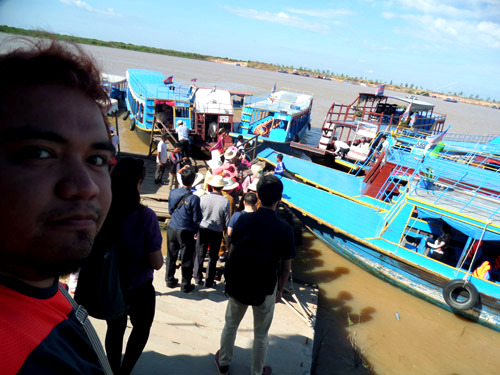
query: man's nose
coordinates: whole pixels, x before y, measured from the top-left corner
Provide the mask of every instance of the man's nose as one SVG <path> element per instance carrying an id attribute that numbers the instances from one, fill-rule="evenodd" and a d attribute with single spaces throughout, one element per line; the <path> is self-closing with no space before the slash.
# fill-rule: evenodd
<path id="1" fill-rule="evenodd" d="M 95 179 L 96 178 L 95 173 L 91 170 L 89 165 L 83 160 L 76 158 L 72 158 L 71 160 L 67 160 L 61 167 L 60 179 L 56 187 L 56 192 L 61 198 L 68 199 L 79 199 L 90 200 L 99 194 L 100 189 Z"/>

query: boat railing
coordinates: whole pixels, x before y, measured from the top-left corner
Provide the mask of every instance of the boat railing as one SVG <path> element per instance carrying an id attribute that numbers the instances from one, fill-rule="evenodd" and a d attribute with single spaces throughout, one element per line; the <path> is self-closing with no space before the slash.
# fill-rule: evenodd
<path id="1" fill-rule="evenodd" d="M 391 113 L 387 112 L 378 112 L 370 105 L 361 106 L 355 103 L 349 105 L 333 103 L 326 115 L 323 126 L 324 127 L 334 122 L 353 122 L 357 121 L 368 122 L 377 126 L 379 131 L 383 124 L 384 130 L 389 131 L 396 126 L 396 131 L 403 132 L 425 132 L 433 134 L 442 131 L 446 119 L 446 115 L 431 112 L 419 113 L 415 121 L 410 125 L 405 122 L 403 126 L 400 121 L 403 114 L 401 110 L 395 111 Z"/>
<path id="2" fill-rule="evenodd" d="M 306 103 L 306 102 L 297 104 L 296 102 L 292 102 L 275 98 L 271 95 L 254 95 L 245 97 L 244 102 L 244 106 L 250 107 L 254 107 L 258 109 L 270 111 L 275 112 L 281 112 L 286 115 L 291 110 L 297 111 L 306 108 L 311 102 Z"/>
<path id="3" fill-rule="evenodd" d="M 483 158 L 478 158 L 481 154 L 470 151 L 463 160 L 455 159 L 444 153 L 437 155 L 431 156 L 430 152 L 424 153 L 420 150 L 403 150 L 390 147 L 387 151 L 387 159 L 396 164 L 390 175 L 380 189 L 376 198 L 382 207 L 383 202 L 394 204 L 386 215 L 386 224 L 397 214 L 402 200 L 409 196 L 424 202 L 439 210 L 453 211 L 464 215 L 500 225 L 500 168 L 492 168 L 491 164 L 483 162 Z"/>
<path id="4" fill-rule="evenodd" d="M 498 137 L 498 135 L 474 135 L 468 134 L 452 133 L 448 133 L 444 136 L 444 140 L 453 141 L 469 142 L 482 143 L 487 143 Z"/>
<path id="5" fill-rule="evenodd" d="M 142 99 L 162 99 L 184 101 L 189 101 L 192 96 L 192 91 L 191 87 L 185 87 L 181 85 L 176 85 L 172 84 L 163 86 L 159 85 L 155 86 L 155 88 L 151 89 L 152 85 L 146 85 L 139 80 L 132 76 L 133 77 L 129 77 L 131 83 L 133 87 L 139 88 L 139 92 L 146 93 L 146 97 Z"/>
<path id="6" fill-rule="evenodd" d="M 446 159 L 446 155 L 442 155 L 438 160 L 425 156 L 413 175 L 410 185 L 410 195 L 421 197 L 433 205 L 444 207 L 463 214 L 479 216 L 484 220 L 500 220 L 500 170 L 492 168 L 483 162 L 474 162 L 478 154 L 471 152 L 467 155 L 468 162 L 458 162 L 454 160 Z"/>

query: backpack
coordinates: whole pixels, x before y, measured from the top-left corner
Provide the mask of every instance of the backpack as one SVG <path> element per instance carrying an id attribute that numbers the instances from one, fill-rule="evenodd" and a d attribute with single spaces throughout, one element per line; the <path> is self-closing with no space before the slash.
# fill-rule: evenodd
<path id="1" fill-rule="evenodd" d="M 234 247 L 227 260 L 224 273 L 226 285 L 226 294 L 234 298 L 239 302 L 246 305 L 258 306 L 262 304 L 267 296 L 272 294 L 277 282 L 276 256 L 274 255 L 270 246 L 262 243 L 247 233 L 244 237 L 234 244 Z"/>

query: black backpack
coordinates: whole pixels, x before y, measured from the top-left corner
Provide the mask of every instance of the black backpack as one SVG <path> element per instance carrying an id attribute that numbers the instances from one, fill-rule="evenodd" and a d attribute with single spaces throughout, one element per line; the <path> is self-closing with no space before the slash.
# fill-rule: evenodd
<path id="1" fill-rule="evenodd" d="M 236 243 L 226 263 L 224 275 L 226 283 L 226 294 L 234 298 L 239 302 L 247 305 L 258 306 L 262 304 L 267 296 L 272 294 L 277 282 L 277 260 L 269 245 L 264 244 L 257 240 L 251 235 L 247 234 Z"/>

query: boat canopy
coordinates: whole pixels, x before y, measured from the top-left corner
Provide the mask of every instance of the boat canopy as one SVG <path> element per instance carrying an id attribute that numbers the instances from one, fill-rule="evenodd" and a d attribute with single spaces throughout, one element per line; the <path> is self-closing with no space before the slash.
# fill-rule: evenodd
<path id="1" fill-rule="evenodd" d="M 411 99 L 412 98 L 406 98 L 394 96 L 388 96 L 388 98 L 396 99 L 397 100 L 402 101 L 408 104 L 408 105 L 411 104 L 411 108 L 412 112 L 426 112 L 433 111 L 434 107 L 434 105 L 430 103 L 424 101 Z"/>
<path id="2" fill-rule="evenodd" d="M 391 99 L 403 102 L 408 105 L 411 104 L 412 106 L 412 112 L 432 112 L 435 106 L 433 104 L 420 100 L 409 98 L 394 96 L 381 95 L 377 95 L 370 93 L 360 93 L 358 97 L 352 105 L 358 105 L 364 102 L 380 102 L 385 101 Z"/>
<path id="3" fill-rule="evenodd" d="M 197 89 L 195 96 L 195 104 L 197 113 L 218 114 L 233 114 L 233 108 L 230 91 L 225 90 L 201 89 Z"/>
<path id="4" fill-rule="evenodd" d="M 183 101 L 191 101 L 192 89 L 175 84 L 176 83 L 168 84 L 164 83 L 165 76 L 161 72 L 139 69 L 127 69 L 127 77 L 128 83 L 134 92 L 136 94 L 143 99 L 155 98 L 156 99 L 169 99 Z"/>
<path id="5" fill-rule="evenodd" d="M 121 84 L 126 83 L 126 77 L 122 76 L 109 74 L 105 73 L 101 73 L 101 78 L 103 82 L 106 82 L 114 86 L 120 85 Z"/>

